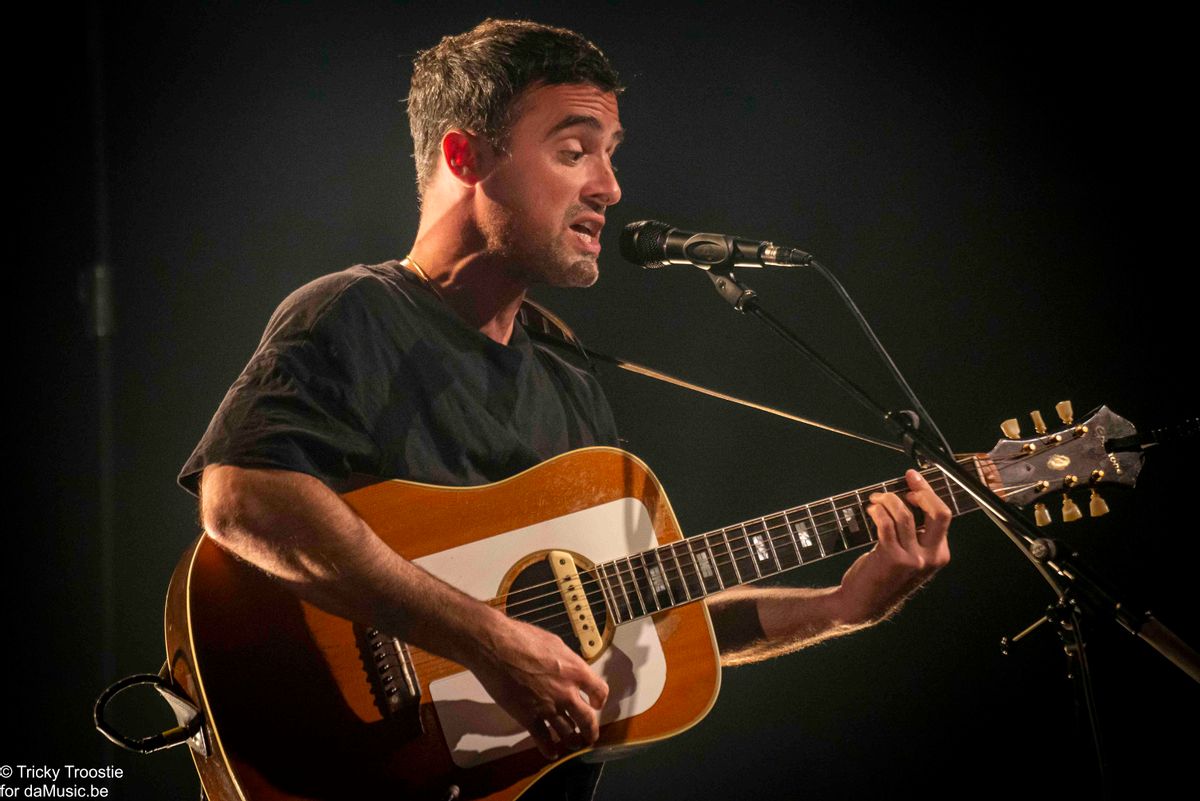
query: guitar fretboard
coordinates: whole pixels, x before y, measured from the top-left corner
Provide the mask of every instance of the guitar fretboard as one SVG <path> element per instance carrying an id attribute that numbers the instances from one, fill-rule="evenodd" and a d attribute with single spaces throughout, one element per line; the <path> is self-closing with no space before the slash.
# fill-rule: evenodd
<path id="1" fill-rule="evenodd" d="M 582 580 L 593 579 L 598 585 L 614 623 L 619 624 L 704 598 L 727 589 L 763 579 L 854 549 L 865 547 L 877 541 L 876 529 L 866 510 L 871 493 L 907 491 L 907 482 L 900 478 L 715 530 L 595 566 Z M 934 490 L 956 516 L 978 508 L 973 499 L 936 469 L 922 472 Z"/>

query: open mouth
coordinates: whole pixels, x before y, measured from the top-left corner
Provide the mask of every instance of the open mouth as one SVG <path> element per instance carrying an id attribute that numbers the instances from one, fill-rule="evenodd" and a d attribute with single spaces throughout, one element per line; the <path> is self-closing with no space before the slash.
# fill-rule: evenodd
<path id="1" fill-rule="evenodd" d="M 574 231 L 590 241 L 596 241 L 601 227 L 600 223 L 592 222 L 580 222 L 568 226 Z"/>
<path id="2" fill-rule="evenodd" d="M 604 224 L 602 220 L 594 219 L 583 219 L 568 226 L 579 238 L 581 243 L 587 251 L 597 254 L 600 248 L 599 239 L 599 234 Z"/>

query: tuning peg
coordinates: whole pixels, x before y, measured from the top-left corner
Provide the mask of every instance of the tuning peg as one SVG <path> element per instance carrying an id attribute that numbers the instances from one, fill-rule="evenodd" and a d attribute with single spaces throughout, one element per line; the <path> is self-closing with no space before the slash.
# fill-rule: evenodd
<path id="1" fill-rule="evenodd" d="M 1098 517 L 1107 514 L 1109 510 L 1108 506 L 1095 489 L 1092 489 L 1089 505 L 1089 513 L 1091 517 Z"/>
<path id="2" fill-rule="evenodd" d="M 1052 521 L 1049 511 L 1044 503 L 1037 503 L 1034 508 L 1035 512 L 1035 521 L 1037 526 L 1042 527 L 1050 525 Z"/>
<path id="3" fill-rule="evenodd" d="M 1065 425 L 1070 425 L 1073 421 L 1073 408 L 1070 400 L 1066 400 L 1056 404 L 1055 409 L 1057 414 Z"/>
<path id="4" fill-rule="evenodd" d="M 1047 428 L 1039 410 L 1034 410 L 1030 412 L 1030 416 L 1033 422 L 1035 431 L 1039 434 L 1047 434 Z"/>
<path id="5" fill-rule="evenodd" d="M 1010 418 L 1001 423 L 1001 429 L 1005 436 L 1010 439 L 1020 439 L 1020 428 L 1018 420 L 1015 418 Z"/>
<path id="6" fill-rule="evenodd" d="M 1064 522 L 1072 522 L 1082 519 L 1082 514 L 1078 506 L 1069 496 L 1064 494 L 1063 499 L 1063 505 L 1062 516 Z"/>

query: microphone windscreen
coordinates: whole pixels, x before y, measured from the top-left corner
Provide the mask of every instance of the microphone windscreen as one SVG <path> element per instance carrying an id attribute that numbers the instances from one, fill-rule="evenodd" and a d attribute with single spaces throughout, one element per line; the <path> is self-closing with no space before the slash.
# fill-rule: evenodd
<path id="1" fill-rule="evenodd" d="M 636 265 L 648 268 L 664 267 L 665 245 L 671 226 L 661 222 L 652 220 L 644 220 L 628 224 L 623 228 L 620 238 L 619 249 L 623 258 Z"/>

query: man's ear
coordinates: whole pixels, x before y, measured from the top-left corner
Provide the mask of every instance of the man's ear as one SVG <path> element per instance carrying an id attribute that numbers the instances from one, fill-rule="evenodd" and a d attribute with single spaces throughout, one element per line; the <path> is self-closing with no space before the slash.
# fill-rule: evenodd
<path id="1" fill-rule="evenodd" d="M 488 154 L 481 152 L 481 148 L 487 148 L 486 143 L 479 137 L 458 129 L 446 132 L 441 142 L 443 162 L 451 174 L 459 181 L 472 187 L 482 178 L 486 168 Z"/>

